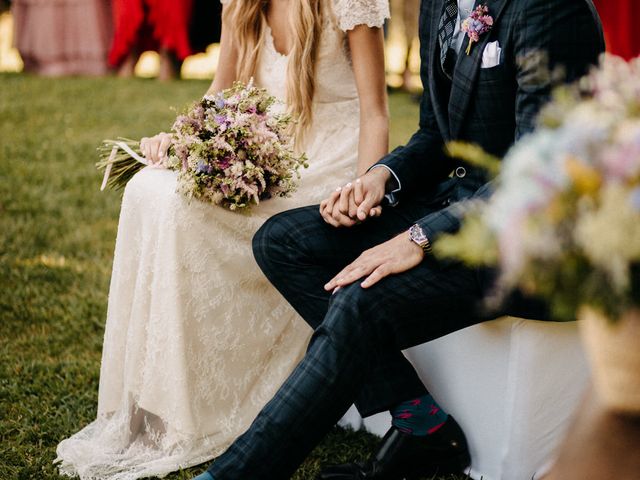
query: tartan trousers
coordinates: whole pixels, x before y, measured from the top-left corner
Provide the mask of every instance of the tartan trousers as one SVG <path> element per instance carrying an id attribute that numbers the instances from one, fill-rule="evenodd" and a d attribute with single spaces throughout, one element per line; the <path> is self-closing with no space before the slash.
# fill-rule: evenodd
<path id="1" fill-rule="evenodd" d="M 491 272 L 468 268 L 454 262 L 440 262 L 429 256 L 419 266 L 405 273 L 388 277 L 368 289 L 362 289 L 359 281 L 332 294 L 324 292 L 323 285 L 362 252 L 406 230 L 419 218 L 438 210 L 434 205 L 415 203 L 386 210 L 382 216 L 349 229 L 336 229 L 324 223 L 315 205 L 282 213 L 267 221 L 254 238 L 254 252 L 257 262 L 270 280 L 314 330 L 305 356 L 269 403 L 265 406 L 246 433 L 237 439 L 208 469 L 216 480 L 287 480 L 354 401 L 364 416 L 389 408 L 402 401 L 424 394 L 426 390 L 400 351 L 499 315 L 504 312 L 482 313 L 481 301 L 493 277 Z M 538 317 L 544 314 L 535 303 L 525 302 L 518 311 L 520 315 Z"/>

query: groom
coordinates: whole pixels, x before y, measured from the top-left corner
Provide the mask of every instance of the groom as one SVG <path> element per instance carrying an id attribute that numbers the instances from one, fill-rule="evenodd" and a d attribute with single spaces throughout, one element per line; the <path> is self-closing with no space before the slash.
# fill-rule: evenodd
<path id="1" fill-rule="evenodd" d="M 485 177 L 480 170 L 447 157 L 443 145 L 452 139 L 477 143 L 493 155 L 502 156 L 515 141 L 534 128 L 536 115 L 549 97 L 552 79 L 559 71 L 568 82 L 582 76 L 605 48 L 599 21 L 591 0 L 487 0 L 482 5 L 466 0 L 422 0 L 420 20 L 421 75 L 425 90 L 421 103 L 420 126 L 407 145 L 388 154 L 365 175 L 337 191 L 320 206 L 288 211 L 269 220 L 254 238 L 254 253 L 265 274 L 315 331 L 304 358 L 246 432 L 201 477 L 218 480 L 286 480 L 354 401 L 364 416 L 389 409 L 409 400 L 422 398 L 428 393 L 400 351 L 503 314 L 544 318 L 543 307 L 514 293 L 499 311 L 487 312 L 478 306 L 492 285 L 493 273 L 439 260 L 430 255 L 431 242 L 444 232 L 453 232 L 459 227 L 466 197 L 488 194 Z M 406 428 L 392 427 L 375 456 L 366 463 L 327 467 L 320 479 L 402 479 L 463 468 L 469 459 L 462 434 L 452 440 L 438 433 L 421 432 L 420 416 Z M 484 17 L 471 25 L 477 29 L 488 28 L 468 49 L 470 38 L 459 27 L 471 10 L 481 5 L 488 7 Z"/>

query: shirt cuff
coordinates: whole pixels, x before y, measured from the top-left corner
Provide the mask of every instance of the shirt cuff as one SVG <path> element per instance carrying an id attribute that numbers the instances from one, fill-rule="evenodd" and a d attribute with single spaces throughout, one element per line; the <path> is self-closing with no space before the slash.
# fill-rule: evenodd
<path id="1" fill-rule="evenodd" d="M 368 171 L 370 171 L 376 168 L 385 168 L 391 173 L 392 177 L 391 181 L 392 185 L 391 186 L 387 185 L 387 189 L 393 188 L 385 194 L 385 198 L 390 206 L 395 207 L 399 202 L 397 195 L 401 190 L 401 183 L 399 179 L 395 173 L 391 168 L 386 165 L 382 164 L 376 164 L 370 167 Z"/>

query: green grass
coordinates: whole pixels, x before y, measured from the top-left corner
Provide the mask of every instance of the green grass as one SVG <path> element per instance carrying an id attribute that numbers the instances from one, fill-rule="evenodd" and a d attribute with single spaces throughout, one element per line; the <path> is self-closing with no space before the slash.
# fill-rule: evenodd
<path id="1" fill-rule="evenodd" d="M 208 86 L 206 82 L 188 81 L 164 84 L 148 80 L 121 80 L 113 78 L 56 80 L 6 74 L 0 76 L 0 480 L 59 479 L 52 464 L 57 443 L 94 419 L 96 409 L 99 366 L 110 273 L 121 196 L 113 192 L 99 193 L 100 177 L 94 167 L 97 146 L 102 139 L 121 135 L 137 138 L 168 129 L 174 116 L 171 106 L 179 108 L 201 95 Z M 312 478 L 320 462 L 366 457 L 375 444 L 375 438 L 362 433 L 347 432 L 336 429 L 304 465 L 295 477 L 300 480 Z M 391 97 L 392 145 L 405 142 L 417 122 L 417 108 L 404 94 Z M 168 479 L 187 479 L 201 468 L 172 475 Z"/>

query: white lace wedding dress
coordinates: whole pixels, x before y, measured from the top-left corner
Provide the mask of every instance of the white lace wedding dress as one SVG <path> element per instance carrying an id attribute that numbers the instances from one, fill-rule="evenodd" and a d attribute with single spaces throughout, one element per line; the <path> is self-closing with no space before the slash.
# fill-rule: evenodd
<path id="1" fill-rule="evenodd" d="M 269 283 L 256 265 L 251 252 L 251 236 L 268 217 L 287 209 L 317 203 L 337 186 L 354 177 L 357 156 L 359 105 L 345 32 L 359 24 L 380 27 L 388 16 L 388 0 L 331 0 L 332 12 L 326 19 L 319 52 L 313 122 L 305 148 L 311 165 L 304 172 L 298 191 L 291 198 L 266 200 L 247 214 L 235 213 L 195 201 L 189 202 L 176 192 L 176 173 L 147 167 L 131 179 L 124 193 L 115 250 L 101 368 L 97 420 L 59 444 L 57 450 L 60 473 L 84 479 L 130 480 L 163 474 L 207 461 L 223 452 L 235 438 L 247 428 L 263 405 L 270 399 L 303 354 L 311 331 Z M 287 58 L 276 51 L 269 31 L 255 81 L 280 99 L 284 98 Z"/>

